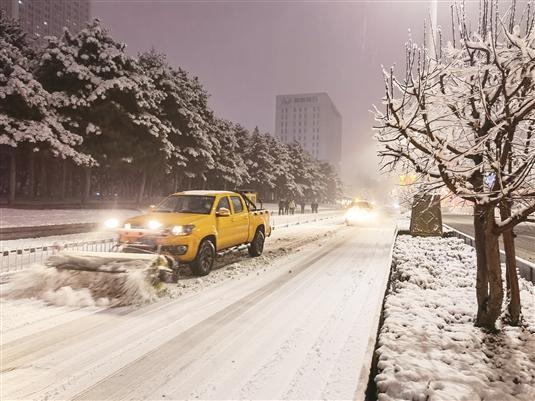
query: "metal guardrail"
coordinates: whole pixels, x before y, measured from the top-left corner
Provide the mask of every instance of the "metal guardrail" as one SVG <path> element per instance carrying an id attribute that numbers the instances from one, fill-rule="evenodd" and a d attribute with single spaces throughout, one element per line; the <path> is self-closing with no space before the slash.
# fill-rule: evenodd
<path id="1" fill-rule="evenodd" d="M 271 215 L 271 222 L 273 229 L 290 227 L 291 226 L 321 221 L 337 217 L 341 215 L 340 211 L 334 211 L 330 213 L 328 212 L 312 214 L 312 213 L 289 215 Z"/>
<path id="2" fill-rule="evenodd" d="M 516 258 L 518 271 L 521 277 L 535 284 L 535 264 L 518 257 Z M 445 224 L 444 223 L 444 228 L 449 231 L 453 233 L 454 236 L 461 239 L 468 245 L 475 247 L 475 241 L 474 237 L 468 235 Z M 502 250 L 500 250 L 500 257 L 502 262 L 505 262 L 505 252 Z"/>
<path id="3" fill-rule="evenodd" d="M 21 270 L 37 263 L 44 263 L 48 257 L 61 250 L 91 251 L 100 252 L 109 252 L 117 240 L 110 238 L 107 239 L 78 242 L 65 243 L 43 246 L 31 247 L 8 250 L 3 250 L 0 256 L 0 273 L 8 273 Z"/>

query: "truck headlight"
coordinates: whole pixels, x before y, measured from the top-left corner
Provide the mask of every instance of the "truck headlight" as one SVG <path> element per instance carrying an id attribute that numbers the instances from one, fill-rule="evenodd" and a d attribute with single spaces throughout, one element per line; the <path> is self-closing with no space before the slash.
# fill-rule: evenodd
<path id="1" fill-rule="evenodd" d="M 365 222 L 371 219 L 371 213 L 367 211 L 359 209 L 360 208 L 352 208 L 347 211 L 345 218 L 347 221 L 356 223 L 359 222 Z"/>
<path id="2" fill-rule="evenodd" d="M 173 226 L 171 230 L 171 233 L 176 236 L 183 235 L 190 235 L 194 229 L 196 225 L 179 225 L 177 226 Z"/>
<path id="3" fill-rule="evenodd" d="M 150 230 L 155 230 L 159 229 L 162 225 L 159 221 L 154 220 L 150 220 L 147 225 Z"/>
<path id="4" fill-rule="evenodd" d="M 107 219 L 104 223 L 104 226 L 109 229 L 114 229 L 118 227 L 119 225 L 119 221 L 115 218 L 109 218 L 111 219 Z"/>

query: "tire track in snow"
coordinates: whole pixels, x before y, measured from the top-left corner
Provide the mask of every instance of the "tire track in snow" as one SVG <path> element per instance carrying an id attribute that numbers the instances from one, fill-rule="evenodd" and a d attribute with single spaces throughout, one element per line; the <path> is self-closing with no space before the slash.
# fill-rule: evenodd
<path id="1" fill-rule="evenodd" d="M 247 359 L 255 359 L 257 355 L 250 352 L 252 346 L 258 351 L 268 349 L 276 338 L 265 338 L 260 342 L 258 338 L 254 338 L 245 330 L 239 330 L 252 326 L 259 332 L 270 329 L 271 322 L 280 319 L 281 311 L 289 303 L 321 273 L 321 267 L 317 265 L 308 269 L 305 276 L 296 281 L 292 281 L 292 287 L 287 284 L 263 299 L 261 304 L 269 304 L 260 308 L 256 305 L 238 318 L 231 324 L 227 324 L 218 335 L 219 343 L 216 349 L 208 350 L 203 343 L 193 351 L 203 358 L 196 357 L 194 363 L 178 377 L 172 374 L 174 366 L 170 366 L 166 371 L 172 379 L 161 385 L 154 391 L 144 391 L 141 396 L 148 399 L 158 398 L 165 394 L 169 394 L 174 398 L 182 398 L 186 397 L 204 399 L 217 397 L 216 391 L 220 390 L 224 392 L 227 390 L 217 388 L 212 382 L 225 382 L 226 388 L 240 388 L 237 384 L 226 384 L 240 382 L 244 376 L 234 370 L 238 364 L 248 363 Z M 322 300 L 317 298 L 316 302 L 303 302 L 301 306 L 303 314 L 299 317 L 282 323 L 276 333 L 276 337 L 285 338 L 303 322 Z M 203 382 L 206 377 L 206 372 L 210 372 L 211 380 L 207 382 Z M 180 389 L 180 395 L 175 394 L 176 389 Z M 247 353 L 239 353 L 240 349 Z M 232 365 L 227 365 L 230 360 Z"/>

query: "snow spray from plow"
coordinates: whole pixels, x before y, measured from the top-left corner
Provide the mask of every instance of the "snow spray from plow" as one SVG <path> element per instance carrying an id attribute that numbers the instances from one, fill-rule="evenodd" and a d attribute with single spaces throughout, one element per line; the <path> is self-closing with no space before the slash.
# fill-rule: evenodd
<path id="1" fill-rule="evenodd" d="M 168 259 L 164 256 L 156 254 L 135 254 L 111 252 L 61 252 L 47 259 L 45 266 L 39 265 L 20 273 L 12 282 L 3 294 L 10 298 L 25 298 L 29 297 L 38 298 L 57 305 L 68 306 L 121 306 L 153 302 L 157 297 L 163 275 L 172 273 Z"/>

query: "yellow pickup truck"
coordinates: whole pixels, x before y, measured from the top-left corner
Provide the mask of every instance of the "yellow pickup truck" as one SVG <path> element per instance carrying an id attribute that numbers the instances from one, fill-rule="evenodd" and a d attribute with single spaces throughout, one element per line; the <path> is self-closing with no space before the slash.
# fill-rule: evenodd
<path id="1" fill-rule="evenodd" d="M 190 264 L 193 274 L 206 275 L 211 271 L 217 252 L 242 245 L 247 244 L 250 255 L 254 257 L 262 254 L 265 238 L 272 233 L 269 211 L 257 208 L 251 198 L 255 199 L 254 195 L 243 192 L 219 191 L 185 191 L 170 195 L 148 213 L 130 218 L 118 229 L 121 251 L 132 253 L 158 252 L 171 257 L 177 261 Z"/>

